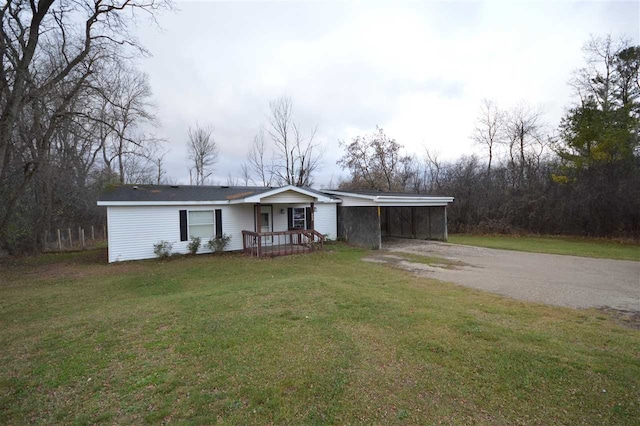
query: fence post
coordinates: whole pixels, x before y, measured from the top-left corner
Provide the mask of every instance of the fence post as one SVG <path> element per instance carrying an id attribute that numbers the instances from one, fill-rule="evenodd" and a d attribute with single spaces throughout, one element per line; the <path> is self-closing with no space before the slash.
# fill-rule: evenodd
<path id="1" fill-rule="evenodd" d="M 58 249 L 61 250 L 62 248 L 61 238 L 61 234 L 60 229 L 57 229 L 57 241 Z"/>
<path id="2" fill-rule="evenodd" d="M 94 225 L 91 225 L 91 239 L 92 241 L 95 240 L 95 234 Z"/>
<path id="3" fill-rule="evenodd" d="M 69 248 L 72 248 L 73 246 L 72 239 L 72 235 L 71 228 L 68 228 L 69 242 Z"/>
<path id="4" fill-rule="evenodd" d="M 81 244 L 81 236 L 82 230 L 81 232 L 81 227 L 78 227 L 78 243 Z"/>
<path id="5" fill-rule="evenodd" d="M 84 249 L 85 247 L 85 234 L 84 229 L 80 229 L 81 244 L 81 248 Z"/>

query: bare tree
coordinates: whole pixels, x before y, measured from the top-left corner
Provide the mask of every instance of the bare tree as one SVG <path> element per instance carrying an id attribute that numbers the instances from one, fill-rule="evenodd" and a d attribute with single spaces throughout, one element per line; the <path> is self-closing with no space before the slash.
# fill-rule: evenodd
<path id="1" fill-rule="evenodd" d="M 345 148 L 346 152 L 337 163 L 351 172 L 351 178 L 347 186 L 353 188 L 362 188 L 375 189 L 383 191 L 404 191 L 414 170 L 409 166 L 413 158 L 402 153 L 403 146 L 394 139 L 389 138 L 381 128 L 377 128 L 376 132 L 370 135 L 354 137 L 350 143 L 341 142 L 341 146 Z"/>
<path id="2" fill-rule="evenodd" d="M 213 126 L 209 125 L 202 127 L 196 124 L 195 128 L 189 128 L 188 134 L 189 138 L 188 147 L 188 157 L 193 165 L 190 169 L 190 176 L 193 171 L 193 182 L 197 185 L 205 185 L 212 172 L 212 167 L 218 162 L 218 150 L 217 145 L 213 137 Z"/>
<path id="3" fill-rule="evenodd" d="M 252 176 L 247 164 L 243 163 L 244 164 L 241 164 L 240 176 L 240 180 L 243 184 L 245 186 L 249 186 L 249 182 L 253 181 L 252 180 Z"/>
<path id="4" fill-rule="evenodd" d="M 125 169 L 132 171 L 131 164 L 142 164 L 141 159 L 131 160 L 131 157 L 141 157 L 147 159 L 153 158 L 153 145 L 158 141 L 151 135 L 145 134 L 142 129 L 144 125 L 155 124 L 155 117 L 151 111 L 153 107 L 150 101 L 151 91 L 147 75 L 134 69 L 116 64 L 112 73 L 113 79 L 107 80 L 110 84 L 101 91 L 107 100 L 110 113 L 107 124 L 112 129 L 110 143 L 105 145 L 105 158 L 109 158 L 107 165 L 110 169 L 112 160 L 117 161 L 118 173 L 120 183 L 136 183 L 135 179 L 128 178 Z M 129 168 L 124 165 L 129 157 Z"/>
<path id="5" fill-rule="evenodd" d="M 542 111 L 534 108 L 527 104 L 521 103 L 513 108 L 507 113 L 505 121 L 506 137 L 506 143 L 508 144 L 509 158 L 509 164 L 513 172 L 517 174 L 517 179 L 514 179 L 514 184 L 521 185 L 526 177 L 526 173 L 527 167 L 531 167 L 532 154 L 539 156 L 543 152 L 537 153 L 538 148 L 544 149 Z"/>
<path id="6" fill-rule="evenodd" d="M 229 186 L 240 186 L 240 178 L 237 177 L 232 175 L 231 172 L 228 172 L 226 180 L 226 185 Z"/>
<path id="7" fill-rule="evenodd" d="M 485 99 L 482 102 L 479 114 L 476 120 L 476 125 L 472 137 L 475 143 L 486 147 L 488 152 L 487 176 L 491 174 L 491 169 L 495 146 L 499 144 L 503 133 L 503 118 L 501 113 L 493 101 Z"/>
<path id="8" fill-rule="evenodd" d="M 21 200 L 32 189 L 32 184 L 41 171 L 50 173 L 54 139 L 59 129 L 69 124 L 69 117 L 75 114 L 76 99 L 93 90 L 94 76 L 99 69 L 117 58 L 126 58 L 146 52 L 129 32 L 130 22 L 143 14 L 153 19 L 157 10 L 171 5 L 165 0 L 128 1 L 108 0 L 31 0 L 11 0 L 0 5 L 0 199 L 0 245 L 6 248 L 11 221 Z M 48 185 L 49 179 L 37 179 L 37 184 Z"/>
<path id="9" fill-rule="evenodd" d="M 248 164 L 244 165 L 242 172 L 245 182 L 249 181 L 251 175 L 256 177 L 251 179 L 257 184 L 267 187 L 271 186 L 274 176 L 273 164 L 266 159 L 266 148 L 264 130 L 260 129 L 259 133 L 254 138 L 248 158 Z"/>
<path id="10" fill-rule="evenodd" d="M 156 184 L 158 185 L 162 184 L 165 180 L 166 176 L 166 170 L 164 167 L 164 157 L 166 154 L 166 152 L 161 155 L 156 157 L 153 161 L 155 166 L 156 166 Z"/>
<path id="11" fill-rule="evenodd" d="M 270 102 L 270 113 L 267 120 L 267 133 L 270 137 L 274 147 L 273 173 L 277 182 L 281 184 L 287 184 L 299 186 L 311 186 L 313 182 L 313 174 L 318 169 L 323 153 L 315 139 L 317 127 L 308 132 L 304 132 L 294 120 L 292 100 L 288 97 L 282 97 Z"/>
<path id="12" fill-rule="evenodd" d="M 618 50 L 616 45 L 610 35 L 603 37 L 593 37 L 587 42 L 583 48 L 586 61 L 586 66 L 574 72 L 573 78 L 570 80 L 570 84 L 583 104 L 590 99 L 594 99 L 599 105 L 603 111 L 608 111 L 610 107 L 614 93 L 614 85 L 613 76 L 615 69 L 615 58 Z"/>
<path id="13" fill-rule="evenodd" d="M 425 186 L 428 190 L 430 192 L 436 191 L 440 189 L 441 185 L 440 181 L 442 173 L 443 166 L 441 162 L 438 157 L 438 152 L 432 151 L 425 147 L 425 171 L 426 179 Z"/>

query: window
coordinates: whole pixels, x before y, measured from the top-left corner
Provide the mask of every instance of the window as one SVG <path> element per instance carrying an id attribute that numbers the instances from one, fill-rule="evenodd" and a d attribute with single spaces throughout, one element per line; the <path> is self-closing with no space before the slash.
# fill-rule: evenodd
<path id="1" fill-rule="evenodd" d="M 188 218 L 189 238 L 198 237 L 204 240 L 207 240 L 214 236 L 215 227 L 214 226 L 214 210 L 209 210 L 207 211 L 188 211 Z"/>
<path id="2" fill-rule="evenodd" d="M 293 208 L 293 224 L 292 228 L 295 229 L 306 229 L 306 219 L 305 208 Z"/>
<path id="3" fill-rule="evenodd" d="M 288 229 L 311 229 L 313 217 L 310 207 L 296 207 L 294 208 L 290 207 L 287 209 L 288 217 Z"/>

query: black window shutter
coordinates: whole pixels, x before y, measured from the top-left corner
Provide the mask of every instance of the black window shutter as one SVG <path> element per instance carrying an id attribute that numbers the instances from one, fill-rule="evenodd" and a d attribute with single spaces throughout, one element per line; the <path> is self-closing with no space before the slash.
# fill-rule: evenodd
<path id="1" fill-rule="evenodd" d="M 180 241 L 186 241 L 188 240 L 187 219 L 187 210 L 181 210 L 179 211 L 180 223 Z"/>
<path id="2" fill-rule="evenodd" d="M 221 209 L 216 209 L 215 212 L 215 234 L 216 238 L 221 238 L 223 233 L 222 230 L 222 218 Z"/>
<path id="3" fill-rule="evenodd" d="M 305 210 L 306 226 L 306 230 L 311 229 L 311 209 L 310 207 L 306 207 Z"/>
<path id="4" fill-rule="evenodd" d="M 288 217 L 288 228 L 289 230 L 293 229 L 293 208 L 289 208 L 287 209 Z"/>

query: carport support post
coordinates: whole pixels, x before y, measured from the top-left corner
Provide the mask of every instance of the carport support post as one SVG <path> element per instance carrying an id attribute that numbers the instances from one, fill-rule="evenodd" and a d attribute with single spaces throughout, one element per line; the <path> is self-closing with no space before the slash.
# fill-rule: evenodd
<path id="1" fill-rule="evenodd" d="M 382 249 L 382 245 L 381 234 L 382 234 L 381 229 L 381 208 L 378 204 L 377 209 L 377 220 L 378 224 L 377 228 L 378 236 L 378 249 Z"/>
<path id="2" fill-rule="evenodd" d="M 444 241 L 448 241 L 448 228 L 447 211 L 447 207 L 445 204 L 444 209 Z"/>
<path id="3" fill-rule="evenodd" d="M 416 239 L 417 237 L 416 217 L 416 207 L 412 206 L 411 209 L 411 227 L 412 239 Z"/>

